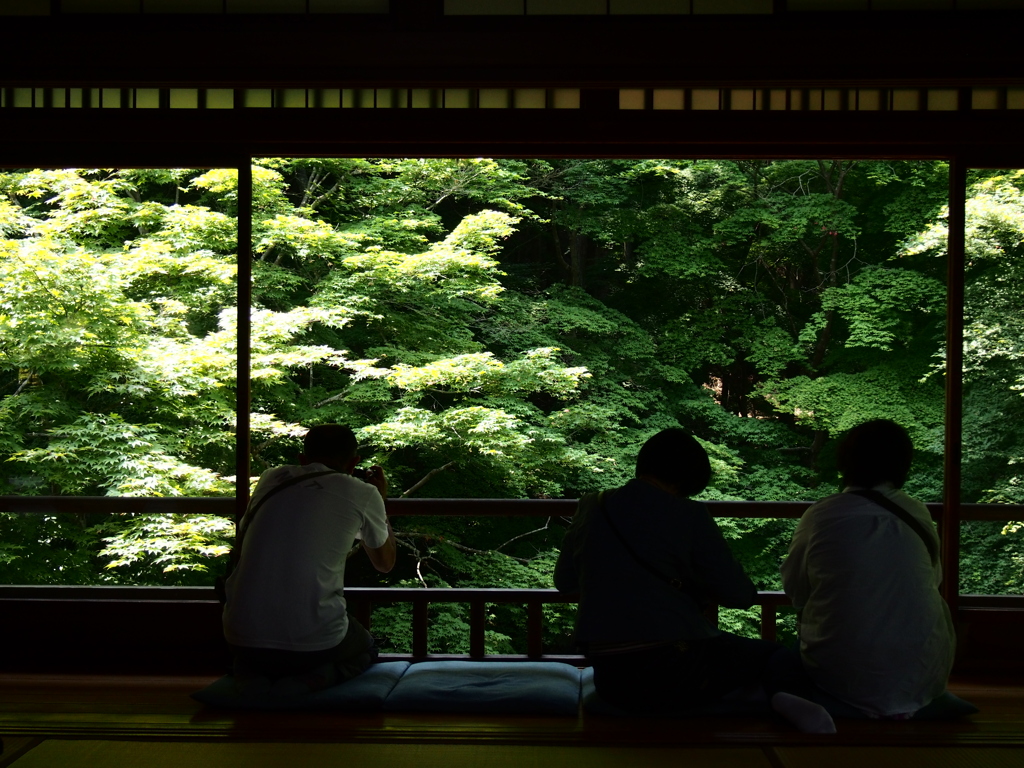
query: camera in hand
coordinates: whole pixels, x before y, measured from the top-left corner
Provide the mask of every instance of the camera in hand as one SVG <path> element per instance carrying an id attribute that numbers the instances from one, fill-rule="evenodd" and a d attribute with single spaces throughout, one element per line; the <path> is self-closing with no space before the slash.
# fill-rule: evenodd
<path id="1" fill-rule="evenodd" d="M 368 468 L 354 467 L 351 473 L 352 476 L 365 482 L 369 482 L 372 474 L 372 470 Z"/>

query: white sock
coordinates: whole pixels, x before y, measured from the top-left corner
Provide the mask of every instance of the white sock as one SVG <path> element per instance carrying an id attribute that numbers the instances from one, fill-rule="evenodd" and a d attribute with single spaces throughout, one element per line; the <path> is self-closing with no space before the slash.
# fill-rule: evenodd
<path id="1" fill-rule="evenodd" d="M 804 733 L 832 734 L 836 733 L 836 726 L 831 716 L 822 706 L 806 699 L 784 692 L 780 692 L 772 695 L 771 702 L 772 709 L 790 722 L 800 731 Z"/>

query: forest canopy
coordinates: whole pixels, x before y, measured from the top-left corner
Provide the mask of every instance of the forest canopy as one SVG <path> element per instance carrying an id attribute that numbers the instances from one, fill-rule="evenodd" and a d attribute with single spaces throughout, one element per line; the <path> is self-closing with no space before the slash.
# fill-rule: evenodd
<path id="1" fill-rule="evenodd" d="M 385 465 L 394 489 L 431 497 L 570 498 L 626 481 L 642 441 L 664 427 L 681 426 L 696 434 L 711 455 L 714 474 L 706 499 L 809 500 L 835 491 L 834 437 L 867 418 L 890 417 L 908 428 L 917 453 L 907 491 L 927 501 L 940 501 L 942 485 L 947 166 L 942 162 L 862 161 L 375 159 L 266 159 L 253 165 L 252 448 L 254 473 L 293 460 L 305 428 L 336 421 L 356 428 L 367 460 Z M 123 170 L 10 170 L 0 179 L 0 495 L 223 496 L 234 492 L 237 171 L 226 169 Z M 1024 261 L 1024 174 L 978 171 L 970 180 L 967 227 L 963 501 L 1023 503 L 1024 438 L 1013 427 L 1024 409 Z M 2 514 L 0 518 L 0 579 L 8 583 L 206 584 L 222 568 L 233 530 L 230 520 L 209 516 Z M 548 586 L 562 522 L 474 521 L 450 518 L 405 523 L 400 535 L 407 561 L 396 583 L 475 586 Z M 965 527 L 962 591 L 1020 591 L 1024 569 L 1019 527 L 973 522 Z M 792 522 L 766 519 L 720 521 L 756 582 L 774 589 Z"/>

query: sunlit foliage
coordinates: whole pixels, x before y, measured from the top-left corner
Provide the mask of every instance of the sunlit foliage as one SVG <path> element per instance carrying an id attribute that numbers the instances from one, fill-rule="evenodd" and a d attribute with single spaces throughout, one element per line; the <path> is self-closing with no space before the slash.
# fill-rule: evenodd
<path id="1" fill-rule="evenodd" d="M 367 459 L 386 466 L 394 492 L 441 497 L 572 497 L 627 481 L 640 443 L 661 428 L 683 425 L 702 439 L 715 471 L 706 499 L 811 499 L 835 491 L 834 437 L 867 418 L 893 417 L 909 429 L 919 456 L 908 489 L 928 502 L 942 498 L 945 163 L 838 161 L 266 159 L 253 165 L 252 432 L 254 471 L 294 460 L 300 435 L 314 423 L 345 422 L 357 429 Z M 229 169 L 129 170 L 83 169 L 0 173 L 0 493 L 40 495 L 224 496 L 234 494 L 237 171 Z M 1020 173 L 985 173 L 973 177 L 968 209 L 964 500 L 1024 503 L 1024 439 L 1012 427 L 1023 414 L 1024 182 Z M 22 516 L 0 514 L 0 579 L 26 583 L 207 584 L 222 567 L 233 531 L 225 519 L 197 516 Z M 548 586 L 561 521 L 443 519 L 403 520 L 395 584 Z M 1020 590 L 1020 526 L 965 526 L 964 589 L 971 591 Z M 757 583 L 775 589 L 792 521 L 729 519 L 720 524 Z M 518 644 L 519 609 L 494 607 L 488 647 L 507 650 Z M 461 650 L 462 609 L 436 608 L 434 650 Z M 374 621 L 396 649 L 410 641 L 403 609 L 383 607 Z M 552 605 L 549 642 L 566 644 L 572 613 Z M 350 581 L 380 583 L 358 558 L 350 563 Z M 730 627 L 753 631 L 750 617 L 729 614 Z"/>

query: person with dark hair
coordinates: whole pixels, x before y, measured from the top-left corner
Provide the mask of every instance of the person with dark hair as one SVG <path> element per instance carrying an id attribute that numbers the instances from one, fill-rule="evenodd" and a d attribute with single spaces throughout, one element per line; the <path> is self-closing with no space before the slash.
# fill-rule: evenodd
<path id="1" fill-rule="evenodd" d="M 913 453 L 911 440 L 904 429 L 890 420 L 876 420 L 859 425 L 842 437 L 837 453 L 844 490 L 812 505 L 801 518 L 782 568 L 783 585 L 798 612 L 800 652 L 805 673 L 826 696 L 811 696 L 835 712 L 834 699 L 871 718 L 907 719 L 945 691 L 955 649 L 955 635 L 949 610 L 938 590 L 942 577 L 938 556 L 939 539 L 926 506 L 900 490 L 909 474 Z"/>
<path id="2" fill-rule="evenodd" d="M 784 649 L 774 643 L 740 637 L 720 630 L 705 614 L 711 605 L 745 609 L 756 603 L 756 589 L 732 554 L 706 506 L 689 498 L 706 489 L 712 474 L 707 452 L 693 436 L 681 429 L 666 429 L 651 437 L 638 452 L 635 478 L 621 488 L 583 496 L 563 542 L 553 578 L 559 591 L 580 593 L 575 638 L 593 665 L 596 690 L 605 701 L 629 711 L 664 712 L 708 705 L 738 689 L 767 683 L 770 659 Z M 772 705 L 800 727 L 825 733 L 835 729 L 829 716 L 818 706 L 783 693 Z M 801 711 L 797 717 L 785 704 L 795 702 Z"/>
<path id="3" fill-rule="evenodd" d="M 346 560 L 355 540 L 360 540 L 373 566 L 384 574 L 394 567 L 397 547 L 384 507 L 389 483 L 379 465 L 367 471 L 363 480 L 352 476 L 360 458 L 354 433 L 346 425 L 328 424 L 309 429 L 298 464 L 272 468 L 261 476 L 239 527 L 234 568 L 226 582 L 223 628 L 234 657 L 236 677 L 242 680 L 268 678 L 271 684 L 286 678 L 303 690 L 317 690 L 359 675 L 376 659 L 376 649 L 369 633 L 347 612 L 343 590 Z"/>
<path id="4" fill-rule="evenodd" d="M 874 420 L 862 424 L 849 431 L 840 442 L 838 448 L 838 464 L 844 486 L 851 487 L 871 488 L 888 483 L 894 489 L 900 489 L 905 483 L 912 463 L 913 453 L 912 442 L 904 429 L 894 422 L 887 420 Z"/>

